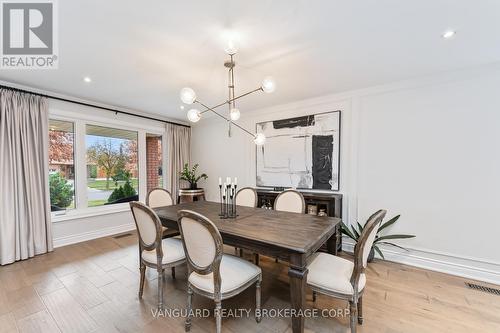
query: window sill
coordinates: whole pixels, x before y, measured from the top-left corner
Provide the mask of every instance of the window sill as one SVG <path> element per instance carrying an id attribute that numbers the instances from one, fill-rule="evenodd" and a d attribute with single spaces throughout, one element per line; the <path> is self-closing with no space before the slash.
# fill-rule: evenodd
<path id="1" fill-rule="evenodd" d="M 124 203 L 122 204 L 117 204 L 110 207 L 100 206 L 102 207 L 94 207 L 82 209 L 71 210 L 64 213 L 58 215 L 54 213 L 51 214 L 51 219 L 54 224 L 59 222 L 92 217 L 118 213 L 125 212 L 130 210 L 129 203 Z"/>

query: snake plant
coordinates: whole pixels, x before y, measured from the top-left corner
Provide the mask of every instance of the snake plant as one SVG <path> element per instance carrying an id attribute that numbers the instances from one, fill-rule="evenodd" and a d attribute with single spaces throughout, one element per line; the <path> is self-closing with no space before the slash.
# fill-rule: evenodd
<path id="1" fill-rule="evenodd" d="M 397 215 L 381 225 L 378 230 L 372 247 L 371 252 L 376 251 L 384 260 L 385 258 L 379 246 L 380 244 L 392 246 L 396 247 L 403 250 L 408 251 L 407 249 L 401 246 L 388 241 L 388 240 L 413 238 L 415 235 L 398 234 L 388 235 L 379 235 L 383 230 L 392 225 L 400 218 L 400 215 Z M 341 229 L 342 233 L 357 242 L 364 228 L 358 221 L 356 225 L 351 225 L 350 228 L 342 222 L 341 225 Z"/>

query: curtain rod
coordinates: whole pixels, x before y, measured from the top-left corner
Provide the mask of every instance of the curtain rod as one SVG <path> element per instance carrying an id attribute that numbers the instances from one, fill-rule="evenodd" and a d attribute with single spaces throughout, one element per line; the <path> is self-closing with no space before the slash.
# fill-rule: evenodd
<path id="1" fill-rule="evenodd" d="M 113 112 L 118 115 L 118 113 L 150 120 L 158 121 L 161 122 L 190 128 L 190 126 L 188 125 L 160 119 L 152 117 L 141 115 L 136 114 L 129 112 L 97 105 L 93 104 L 65 98 L 44 94 L 22 89 L 1 84 L 0 83 L 0 88 L 7 89 L 24 93 L 27 93 L 56 100 L 77 104 L 89 107 L 92 107 L 109 111 Z"/>

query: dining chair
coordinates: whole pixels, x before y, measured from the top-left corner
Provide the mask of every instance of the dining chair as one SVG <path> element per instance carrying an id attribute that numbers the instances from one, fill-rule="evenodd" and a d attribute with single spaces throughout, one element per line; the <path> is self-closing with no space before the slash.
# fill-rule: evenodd
<path id="1" fill-rule="evenodd" d="M 257 207 L 257 203 L 258 199 L 257 193 L 255 189 L 250 187 L 244 187 L 239 190 L 236 195 L 235 201 L 236 205 L 249 207 L 253 207 L 253 208 Z M 255 264 L 259 265 L 258 264 L 259 260 L 258 258 L 258 254 L 254 254 L 255 258 Z M 243 249 L 239 249 L 239 256 L 242 257 L 243 255 Z M 235 253 L 238 254 L 238 249 L 239 248 L 235 247 Z"/>
<path id="2" fill-rule="evenodd" d="M 158 308 L 163 309 L 163 275 L 166 268 L 170 267 L 172 271 L 172 277 L 175 278 L 175 267 L 186 262 L 182 240 L 173 238 L 162 239 L 162 228 L 161 223 L 157 215 L 152 209 L 137 201 L 129 203 L 135 222 L 139 239 L 140 277 L 139 298 L 142 298 L 144 287 L 146 266 L 155 269 L 158 271 Z"/>
<path id="3" fill-rule="evenodd" d="M 282 211 L 298 213 L 305 213 L 305 201 L 303 195 L 299 192 L 295 190 L 286 190 L 278 194 L 274 202 L 274 210 L 278 211 Z"/>
<path id="4" fill-rule="evenodd" d="M 274 202 L 274 210 L 279 211 L 291 212 L 296 213 L 300 213 L 304 214 L 306 208 L 305 201 L 303 195 L 299 192 L 295 190 L 286 190 L 278 194 Z M 278 259 L 276 257 L 274 262 L 278 263 Z"/>
<path id="5" fill-rule="evenodd" d="M 236 195 L 236 205 L 249 207 L 253 207 L 253 208 L 257 207 L 257 200 L 258 198 L 257 193 L 255 189 L 250 187 L 244 187 L 239 190 Z"/>
<path id="6" fill-rule="evenodd" d="M 170 192 L 162 188 L 154 188 L 147 193 L 146 200 L 146 205 L 151 208 L 156 208 L 164 206 L 170 206 L 175 204 L 173 198 L 170 193 Z M 162 238 L 169 238 L 181 235 L 177 230 L 164 227 L 162 227 L 163 232 L 162 233 Z"/>
<path id="7" fill-rule="evenodd" d="M 317 253 L 316 255 L 308 266 L 307 285 L 313 290 L 313 303 L 316 299 L 316 293 L 321 293 L 333 297 L 349 301 L 350 311 L 350 323 L 351 333 L 355 333 L 357 324 L 363 324 L 362 305 L 362 299 L 363 293 L 366 283 L 365 271 L 369 254 L 379 227 L 386 214 L 386 210 L 380 210 L 370 216 L 359 238 L 354 250 L 354 262 L 330 254 L 322 253 Z"/>
<path id="8" fill-rule="evenodd" d="M 188 293 L 187 316 L 184 329 L 189 332 L 191 325 L 192 303 L 193 293 L 215 300 L 216 333 L 221 333 L 221 301 L 234 296 L 245 290 L 255 283 L 256 287 L 256 322 L 261 322 L 260 312 L 262 271 L 259 267 L 238 257 L 223 253 L 223 243 L 222 238 L 216 226 L 209 219 L 198 213 L 187 210 L 179 210 L 178 215 L 178 222 L 188 266 Z"/>

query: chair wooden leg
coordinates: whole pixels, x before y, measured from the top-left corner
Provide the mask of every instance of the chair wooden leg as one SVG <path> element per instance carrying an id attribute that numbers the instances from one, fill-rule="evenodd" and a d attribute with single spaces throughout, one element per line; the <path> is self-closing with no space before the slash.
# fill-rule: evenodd
<path id="1" fill-rule="evenodd" d="M 261 279 L 259 279 L 256 284 L 256 318 L 255 318 L 257 323 L 260 323 L 262 318 L 261 313 Z"/>
<path id="2" fill-rule="evenodd" d="M 259 266 L 260 259 L 259 254 L 255 253 L 254 255 L 255 265 Z"/>
<path id="3" fill-rule="evenodd" d="M 363 320 L 362 303 L 362 298 L 361 296 L 358 300 L 357 306 L 358 314 L 357 312 L 358 318 L 358 322 L 361 326 L 363 324 Z"/>
<path id="4" fill-rule="evenodd" d="M 158 268 L 158 307 L 159 309 L 163 309 L 163 274 L 164 272 L 162 268 Z"/>
<path id="5" fill-rule="evenodd" d="M 144 286 L 145 278 L 145 273 L 146 267 L 145 265 L 141 263 L 140 268 L 140 286 L 138 295 L 139 299 L 141 299 L 143 295 Z"/>
<path id="6" fill-rule="evenodd" d="M 356 302 L 352 301 L 349 302 L 350 308 L 350 323 L 351 333 L 356 333 L 357 325 L 357 306 Z"/>
<path id="7" fill-rule="evenodd" d="M 193 292 L 190 286 L 188 284 L 187 294 L 188 292 L 187 305 L 187 314 L 185 324 L 185 330 L 186 332 L 190 331 L 191 325 L 192 300 Z"/>
<path id="8" fill-rule="evenodd" d="M 312 293 L 312 298 L 313 302 L 316 302 L 317 297 L 317 293 L 318 292 L 314 291 Z"/>
<path id="9" fill-rule="evenodd" d="M 175 267 L 171 267 L 171 273 L 172 279 L 173 279 L 177 278 L 175 276 Z"/>
<path id="10" fill-rule="evenodd" d="M 215 304 L 215 310 L 216 328 L 216 333 L 221 333 L 222 318 L 221 317 L 221 301 L 216 301 Z"/>

